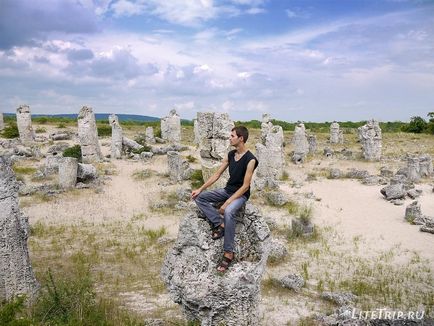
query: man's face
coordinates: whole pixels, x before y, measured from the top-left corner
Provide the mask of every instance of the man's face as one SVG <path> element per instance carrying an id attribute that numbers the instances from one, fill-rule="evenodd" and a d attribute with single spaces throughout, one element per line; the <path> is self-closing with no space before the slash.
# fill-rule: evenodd
<path id="1" fill-rule="evenodd" d="M 230 145 L 235 146 L 236 146 L 241 142 L 242 138 L 238 137 L 235 131 L 233 131 L 231 132 L 230 141 Z"/>

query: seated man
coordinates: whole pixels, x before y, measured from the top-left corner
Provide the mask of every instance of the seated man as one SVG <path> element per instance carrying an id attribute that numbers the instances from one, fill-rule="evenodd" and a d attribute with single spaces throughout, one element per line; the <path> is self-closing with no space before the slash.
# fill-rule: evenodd
<path id="1" fill-rule="evenodd" d="M 239 126 L 232 129 L 229 143 L 237 149 L 229 152 L 227 157 L 214 175 L 207 180 L 202 187 L 192 192 L 192 196 L 199 208 L 213 225 L 212 239 L 216 240 L 224 236 L 224 256 L 217 270 L 223 273 L 228 269 L 234 258 L 234 249 L 235 227 L 236 223 L 235 216 L 237 212 L 249 198 L 250 194 L 250 185 L 253 173 L 258 165 L 258 160 L 245 146 L 249 134 L 247 128 L 243 126 Z M 230 177 L 225 188 L 202 192 L 207 188 L 216 182 L 220 177 L 228 166 Z M 213 207 L 212 203 L 218 203 L 223 201 L 224 203 L 219 210 Z"/>

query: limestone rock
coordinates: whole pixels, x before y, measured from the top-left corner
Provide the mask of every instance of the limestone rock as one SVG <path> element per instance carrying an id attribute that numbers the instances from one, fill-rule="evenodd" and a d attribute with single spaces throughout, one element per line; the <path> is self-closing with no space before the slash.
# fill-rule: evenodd
<path id="1" fill-rule="evenodd" d="M 408 157 L 407 162 L 407 177 L 409 181 L 413 182 L 417 182 L 420 180 L 419 169 L 419 158 L 417 157 Z"/>
<path id="2" fill-rule="evenodd" d="M 334 153 L 334 151 L 330 148 L 324 148 L 323 153 L 324 156 L 328 157 L 332 157 Z"/>
<path id="3" fill-rule="evenodd" d="M 369 172 L 365 170 L 360 170 L 353 168 L 352 168 L 347 171 L 346 176 L 347 178 L 356 179 L 362 179 L 366 178 L 370 176 Z"/>
<path id="4" fill-rule="evenodd" d="M 339 124 L 335 121 L 331 124 L 330 129 L 330 143 L 333 144 L 342 144 L 343 142 L 343 133 L 340 129 L 340 128 Z"/>
<path id="5" fill-rule="evenodd" d="M 71 137 L 69 133 L 62 131 L 56 131 L 58 132 L 54 132 L 49 135 L 49 138 L 54 141 L 64 140 L 68 140 L 72 138 Z"/>
<path id="6" fill-rule="evenodd" d="M 403 186 L 403 184 L 392 184 L 385 187 L 380 190 L 381 194 L 388 200 L 397 199 L 401 199 L 405 198 L 406 192 Z"/>
<path id="7" fill-rule="evenodd" d="M 59 162 L 59 184 L 60 188 L 65 189 L 70 189 L 75 187 L 77 179 L 78 162 L 76 158 L 70 157 L 63 157 Z"/>
<path id="8" fill-rule="evenodd" d="M 331 168 L 329 172 L 329 178 L 332 179 L 336 179 L 340 178 L 343 174 L 341 170 L 336 168 Z"/>
<path id="9" fill-rule="evenodd" d="M 169 113 L 169 115 L 161 119 L 161 134 L 162 138 L 172 144 L 175 143 L 180 143 L 181 139 L 181 120 L 175 109 L 172 109 Z"/>
<path id="10" fill-rule="evenodd" d="M 285 194 L 283 192 L 279 191 L 272 191 L 265 194 L 266 197 L 269 202 L 270 203 L 274 206 L 282 206 L 286 204 L 289 200 Z"/>
<path id="11" fill-rule="evenodd" d="M 291 222 L 291 224 L 292 232 L 297 235 L 301 235 L 306 236 L 313 234 L 314 230 L 314 225 L 309 221 L 304 221 L 298 218 L 293 218 Z"/>
<path id="12" fill-rule="evenodd" d="M 422 218 L 421 208 L 420 204 L 416 201 L 413 201 L 411 204 L 406 207 L 405 216 L 405 220 L 412 222 L 416 220 L 420 220 L 421 216 Z"/>
<path id="13" fill-rule="evenodd" d="M 98 139 L 97 129 L 96 125 L 95 116 L 92 108 L 83 106 L 78 115 L 78 135 L 80 143 L 82 155 L 82 163 L 93 163 L 101 161 L 103 158 L 100 147 Z"/>
<path id="14" fill-rule="evenodd" d="M 23 144 L 29 143 L 34 141 L 35 135 L 32 125 L 31 115 L 30 108 L 28 105 L 23 105 L 19 107 L 18 107 L 16 111 L 17 126 L 18 128 L 20 139 Z"/>
<path id="15" fill-rule="evenodd" d="M 151 152 L 141 152 L 140 155 L 140 159 L 144 161 L 148 161 L 152 158 L 154 154 Z"/>
<path id="16" fill-rule="evenodd" d="M 139 144 L 139 143 L 124 136 L 122 138 L 122 142 L 123 146 L 124 146 L 130 150 L 139 150 L 143 148 L 143 146 Z"/>
<path id="17" fill-rule="evenodd" d="M 309 147 L 308 153 L 311 154 L 315 154 L 317 150 L 317 140 L 316 136 L 311 134 L 307 136 Z"/>
<path id="18" fill-rule="evenodd" d="M 363 126 L 358 128 L 358 132 L 359 138 L 362 144 L 362 150 L 363 157 L 367 160 L 372 161 L 376 161 L 380 160 L 381 156 L 382 148 L 382 134 L 380 126 L 378 121 L 374 120 L 370 120 Z"/>
<path id="19" fill-rule="evenodd" d="M 357 298 L 358 297 L 350 292 L 323 292 L 321 295 L 322 298 L 328 301 L 334 302 L 335 303 L 340 306 L 346 305 L 354 302 Z"/>
<path id="20" fill-rule="evenodd" d="M 115 114 L 111 114 L 108 119 L 110 124 L 112 128 L 111 143 L 111 158 L 118 159 L 122 158 L 123 140 L 123 131 L 119 123 L 118 118 Z"/>
<path id="21" fill-rule="evenodd" d="M 151 152 L 156 155 L 165 155 L 170 151 L 174 151 L 178 152 L 189 149 L 187 148 L 189 147 L 178 145 L 180 144 L 173 144 L 163 147 L 152 147 Z"/>
<path id="22" fill-rule="evenodd" d="M 280 262 L 284 260 L 288 255 L 288 251 L 284 242 L 280 240 L 272 239 L 271 241 L 269 257 L 269 261 L 276 262 Z"/>
<path id="23" fill-rule="evenodd" d="M 97 170 L 95 166 L 91 164 L 88 164 L 78 163 L 77 176 L 77 178 L 80 182 L 94 180 L 98 178 L 98 174 Z"/>
<path id="24" fill-rule="evenodd" d="M 259 321 L 258 305 L 260 298 L 260 285 L 270 249 L 270 232 L 265 222 L 257 209 L 248 203 L 245 210 L 238 219 L 235 238 L 235 254 L 236 260 L 224 275 L 217 274 L 216 269 L 223 253 L 222 240 L 214 241 L 210 238 L 209 224 L 192 211 L 181 221 L 177 240 L 167 254 L 161 271 L 161 275 L 168 288 L 169 294 L 174 301 L 181 305 L 186 317 L 190 321 L 197 320 L 202 325 L 258 325 Z"/>
<path id="25" fill-rule="evenodd" d="M 3 113 L 0 112 L 0 130 L 1 132 L 4 128 L 4 122 Z"/>
<path id="26" fill-rule="evenodd" d="M 377 185 L 381 183 L 381 179 L 377 176 L 373 175 L 370 175 L 362 179 L 362 184 L 366 185 L 370 185 L 372 186 Z"/>
<path id="27" fill-rule="evenodd" d="M 155 144 L 156 142 L 154 134 L 154 131 L 152 126 L 150 126 L 145 129 L 145 139 L 147 144 Z"/>
<path id="28" fill-rule="evenodd" d="M 8 300 L 19 294 L 26 294 L 30 300 L 35 296 L 39 288 L 33 272 L 29 256 L 27 242 L 29 230 L 28 218 L 20 212 L 18 201 L 18 186 L 15 175 L 11 167 L 11 162 L 5 157 L 0 157 L 0 301 Z"/>
<path id="29" fill-rule="evenodd" d="M 169 175 L 171 180 L 175 182 L 183 181 L 184 180 L 188 180 L 191 176 L 193 172 L 189 165 L 188 161 L 184 159 L 180 156 L 178 152 L 172 151 L 167 152 L 168 168 Z"/>
<path id="30" fill-rule="evenodd" d="M 299 124 L 295 126 L 294 134 L 293 137 L 292 142 L 294 147 L 294 151 L 292 157 L 293 162 L 297 164 L 303 163 L 306 157 L 309 152 L 309 145 L 306 133 L 305 127 L 303 123 L 299 123 Z"/>
<path id="31" fill-rule="evenodd" d="M 430 155 L 424 154 L 426 155 L 421 155 L 419 158 L 419 173 L 421 177 L 428 177 L 433 175 L 433 164 L 432 159 Z"/>
<path id="32" fill-rule="evenodd" d="M 303 277 L 301 275 L 295 274 L 289 274 L 280 279 L 281 286 L 285 288 L 286 288 L 299 292 L 304 285 L 305 285 L 305 281 Z"/>

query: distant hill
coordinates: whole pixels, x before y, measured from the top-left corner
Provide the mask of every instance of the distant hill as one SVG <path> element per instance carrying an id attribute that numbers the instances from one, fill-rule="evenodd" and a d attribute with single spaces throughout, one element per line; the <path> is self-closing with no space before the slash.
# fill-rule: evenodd
<path id="1" fill-rule="evenodd" d="M 160 118 L 155 117 L 138 115 L 126 114 L 117 114 L 119 121 L 138 121 L 143 122 L 160 121 Z M 77 119 L 78 114 L 32 114 L 32 117 L 40 117 L 44 116 L 45 117 L 64 118 Z M 109 115 L 111 114 L 108 113 L 95 113 L 95 116 L 96 120 L 107 120 Z M 5 117 L 10 115 L 15 116 L 15 113 L 5 113 Z"/>

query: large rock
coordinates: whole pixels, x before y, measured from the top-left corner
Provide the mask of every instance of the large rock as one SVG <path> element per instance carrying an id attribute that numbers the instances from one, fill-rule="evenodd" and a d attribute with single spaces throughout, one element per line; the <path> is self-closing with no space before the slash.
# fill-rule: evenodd
<path id="1" fill-rule="evenodd" d="M 67 132 L 63 131 L 55 131 L 57 132 L 50 133 L 49 138 L 54 141 L 64 140 L 68 140 L 71 139 L 71 135 Z"/>
<path id="2" fill-rule="evenodd" d="M 260 285 L 270 249 L 270 232 L 268 227 L 258 210 L 253 206 L 247 203 L 245 211 L 240 214 L 236 230 L 235 241 L 235 254 L 236 260 L 226 273 L 221 275 L 215 271 L 222 256 L 223 240 L 213 241 L 210 237 L 209 224 L 195 213 L 190 213 L 181 221 L 178 235 L 175 245 L 168 251 L 162 268 L 161 275 L 168 288 L 169 294 L 174 301 L 181 305 L 187 319 L 191 321 L 198 320 L 202 326 L 221 325 L 259 325 L 258 305 L 260 300 Z"/>
<path id="3" fill-rule="evenodd" d="M 132 151 L 133 150 L 139 150 L 143 148 L 143 145 L 140 144 L 134 140 L 128 138 L 124 136 L 123 138 L 122 136 L 122 142 L 123 146 L 125 146 L 128 150 Z"/>
<path id="4" fill-rule="evenodd" d="M 202 169 L 202 173 L 205 181 L 217 170 L 229 151 L 230 147 L 230 134 L 235 124 L 230 119 L 228 114 L 224 113 L 204 112 L 197 112 L 197 123 L 199 143 L 199 147 Z M 229 176 L 226 170 L 225 172 L 213 186 L 214 187 L 224 187 Z"/>
<path id="5" fill-rule="evenodd" d="M 89 181 L 94 180 L 98 178 L 98 174 L 97 170 L 95 166 L 91 164 L 86 164 L 78 163 L 77 174 L 77 179 L 80 181 Z"/>
<path id="6" fill-rule="evenodd" d="M 64 157 L 59 160 L 59 184 L 60 188 L 65 189 L 70 189 L 75 187 L 77 179 L 78 161 L 76 158 L 70 157 Z"/>
<path id="7" fill-rule="evenodd" d="M 175 109 L 172 109 L 169 113 L 169 115 L 161 119 L 161 134 L 162 138 L 170 143 L 180 143 L 181 139 L 181 120 Z"/>
<path id="8" fill-rule="evenodd" d="M 183 181 L 184 180 L 188 180 L 191 176 L 193 172 L 189 165 L 188 161 L 181 157 L 178 152 L 172 151 L 167 152 L 168 168 L 169 175 L 171 180 L 175 182 Z"/>
<path id="9" fill-rule="evenodd" d="M 111 158 L 119 159 L 122 157 L 123 135 L 123 131 L 119 123 L 118 118 L 115 114 L 111 114 L 108 119 L 110 124 L 112 128 L 111 143 Z"/>
<path id="10" fill-rule="evenodd" d="M 274 126 L 269 120 L 269 115 L 264 114 L 263 118 L 263 122 L 261 126 L 261 139 L 262 143 L 256 143 L 256 153 L 259 163 L 254 180 L 254 185 L 256 188 L 261 190 L 266 187 L 272 188 L 276 185 L 278 180 L 282 177 L 284 169 L 284 156 L 283 145 L 284 141 L 283 130 L 281 126 Z"/>
<path id="11" fill-rule="evenodd" d="M 309 145 L 306 133 L 305 127 L 303 123 L 299 123 L 299 124 L 295 126 L 294 134 L 293 137 L 292 141 L 294 148 L 292 159 L 295 164 L 303 163 L 306 157 L 309 152 Z"/>
<path id="12" fill-rule="evenodd" d="M 39 286 L 34 275 L 29 257 L 27 242 L 29 229 L 28 218 L 20 212 L 18 200 L 18 184 L 14 173 L 11 167 L 11 162 L 6 158 L 0 156 L 0 301 L 8 300 L 19 294 L 25 294 L 31 299 L 37 293 Z"/>
<path id="13" fill-rule="evenodd" d="M 83 106 L 78 115 L 78 135 L 80 143 L 83 163 L 93 163 L 101 161 L 103 157 L 98 139 L 97 129 L 96 125 L 95 116 L 91 107 Z"/>
<path id="14" fill-rule="evenodd" d="M 413 182 L 417 182 L 420 180 L 419 167 L 419 158 L 417 157 L 408 157 L 407 162 L 407 177 L 409 181 Z"/>
<path id="15" fill-rule="evenodd" d="M 23 105 L 19 107 L 18 107 L 16 111 L 17 126 L 18 128 L 20 139 L 22 143 L 26 143 L 33 142 L 35 137 L 35 134 L 32 127 L 32 124 L 30 108 L 28 105 Z"/>
<path id="16" fill-rule="evenodd" d="M 147 144 L 155 144 L 156 142 L 154 134 L 154 131 L 152 126 L 148 126 L 145 130 L 145 140 Z"/>
<path id="17" fill-rule="evenodd" d="M 408 222 L 413 222 L 421 219 L 422 217 L 421 207 L 417 200 L 415 201 L 406 207 L 405 216 L 405 220 L 410 221 Z"/>
<path id="18" fill-rule="evenodd" d="M 374 120 L 370 120 L 363 126 L 358 128 L 359 139 L 362 145 L 362 151 L 363 157 L 367 160 L 372 161 L 376 161 L 380 160 L 382 151 L 382 135 L 380 126 L 378 121 Z"/>
<path id="19" fill-rule="evenodd" d="M 428 177 L 433 175 L 433 164 L 432 159 L 430 155 L 425 154 L 420 156 L 419 157 L 419 173 L 421 177 Z"/>
<path id="20" fill-rule="evenodd" d="M 406 190 L 404 188 L 403 184 L 399 183 L 397 184 L 389 185 L 385 187 L 380 190 L 381 194 L 388 200 L 397 199 L 401 199 L 405 198 L 406 194 Z"/>
<path id="21" fill-rule="evenodd" d="M 340 129 L 340 128 L 339 124 L 335 121 L 330 126 L 330 143 L 333 144 L 339 144 L 343 143 L 343 133 Z"/>

